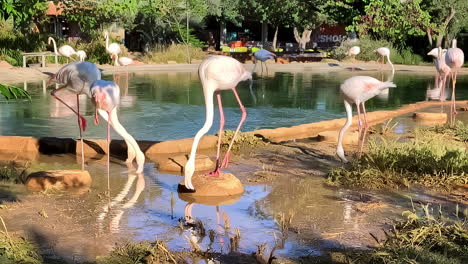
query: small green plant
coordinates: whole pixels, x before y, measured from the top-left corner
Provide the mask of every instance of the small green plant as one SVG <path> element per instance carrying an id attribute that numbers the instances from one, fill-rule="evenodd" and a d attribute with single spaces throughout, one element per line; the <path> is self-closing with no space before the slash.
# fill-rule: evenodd
<path id="1" fill-rule="evenodd" d="M 168 61 L 174 61 L 178 63 L 187 63 L 187 54 L 186 45 L 180 44 L 173 44 L 167 47 L 160 46 L 149 52 L 144 55 L 141 59 L 143 62 L 150 63 L 168 63 Z M 189 47 L 190 56 L 192 60 L 200 60 L 205 58 L 206 54 L 199 48 L 197 48 L 190 46 Z"/>
<path id="2" fill-rule="evenodd" d="M 163 263 L 161 264 L 171 263 L 175 264 L 182 263 L 186 263 L 186 261 L 180 257 L 171 252 L 163 242 L 158 240 L 153 242 L 148 242 L 128 243 L 117 247 L 111 252 L 109 256 L 101 258 L 96 261 L 96 264 L 111 264 L 118 263 L 123 264 L 146 263 Z"/>
<path id="3" fill-rule="evenodd" d="M 18 183 L 21 183 L 22 168 L 21 168 L 14 162 L 3 162 L 1 163 L 0 164 L 0 180 L 3 181 Z"/>
<path id="4" fill-rule="evenodd" d="M 0 94 L 4 96 L 7 100 L 14 99 L 26 99 L 31 100 L 31 98 L 30 94 L 26 91 L 18 87 L 2 84 L 0 84 Z"/>
<path id="5" fill-rule="evenodd" d="M 354 161 L 347 167 L 336 168 L 331 171 L 328 176 L 328 183 L 335 185 L 340 185 L 353 186 L 365 188 L 377 188 L 407 186 L 413 183 L 427 186 L 442 187 L 449 188 L 454 185 L 468 183 L 468 154 L 465 147 L 450 141 L 443 137 L 430 135 L 424 135 L 424 133 L 416 133 L 415 138 L 406 142 L 402 143 L 393 140 L 389 141 L 382 139 L 378 141 L 374 139 L 369 142 L 369 151 L 363 155 L 360 159 Z"/>
<path id="6" fill-rule="evenodd" d="M 374 238 L 380 246 L 371 251 L 367 251 L 351 254 L 352 263 L 421 263 L 436 264 L 449 263 L 453 264 L 462 263 L 468 263 L 468 225 L 466 219 L 448 219 L 441 214 L 437 217 L 429 213 L 428 205 L 423 205 L 421 214 L 415 210 L 402 212 L 407 219 L 396 223 L 391 230 L 385 232 L 385 239 L 380 241 L 374 236 Z"/>
<path id="7" fill-rule="evenodd" d="M 438 125 L 434 127 L 429 128 L 421 129 L 423 131 L 432 132 L 451 136 L 458 140 L 463 142 L 467 142 L 468 140 L 468 124 L 465 124 L 461 121 L 457 121 L 455 125 L 454 126 L 450 126 L 449 124 L 442 125 Z"/>
<path id="8" fill-rule="evenodd" d="M 39 264 L 43 262 L 40 256 L 37 252 L 37 249 L 35 245 L 21 237 L 15 235 L 9 234 L 3 218 L 0 217 L 3 227 L 4 231 L 0 231 L 0 263 L 11 264 L 17 263 L 32 264 Z"/>
<path id="9" fill-rule="evenodd" d="M 260 146 L 265 145 L 267 144 L 258 137 L 252 134 L 250 134 L 239 132 L 234 142 L 231 150 L 235 152 L 243 149 L 256 147 Z M 222 139 L 221 147 L 226 151 L 234 135 L 235 131 L 231 130 L 225 130 Z"/>

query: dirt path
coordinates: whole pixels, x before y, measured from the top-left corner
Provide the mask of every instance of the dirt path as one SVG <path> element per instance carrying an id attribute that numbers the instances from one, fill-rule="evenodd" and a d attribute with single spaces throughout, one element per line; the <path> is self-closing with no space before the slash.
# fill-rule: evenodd
<path id="1" fill-rule="evenodd" d="M 331 63 L 326 63 L 319 62 L 315 63 L 276 64 L 268 64 L 269 72 L 304 72 L 311 71 L 319 73 L 341 71 L 348 71 L 352 67 L 360 69 L 357 72 L 373 71 L 380 70 L 380 65 L 376 63 L 351 63 L 347 62 Z M 26 81 L 36 81 L 48 78 L 49 77 L 41 72 L 56 72 L 60 67 L 51 66 L 51 67 L 40 68 L 0 67 L 0 83 L 16 83 Z M 139 64 L 126 67 L 116 67 L 109 65 L 99 65 L 104 74 L 108 74 L 118 72 L 143 72 L 147 71 L 164 72 L 176 72 L 174 71 L 184 72 L 197 71 L 199 64 L 173 64 L 145 65 Z M 398 73 L 405 72 L 428 74 L 435 74 L 435 68 L 431 66 L 397 65 L 394 65 Z M 468 74 L 468 68 L 464 68 L 459 71 L 459 74 Z M 248 70 L 252 70 L 253 64 L 244 64 Z"/>

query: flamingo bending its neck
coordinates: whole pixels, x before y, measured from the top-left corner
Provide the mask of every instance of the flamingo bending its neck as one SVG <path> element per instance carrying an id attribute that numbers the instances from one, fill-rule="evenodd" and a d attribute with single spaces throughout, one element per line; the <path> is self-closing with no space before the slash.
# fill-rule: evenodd
<path id="1" fill-rule="evenodd" d="M 339 133 L 336 153 L 343 162 L 348 162 L 344 154 L 344 150 L 342 145 L 343 137 L 346 131 L 352 123 L 352 103 L 356 104 L 358 115 L 358 124 L 359 134 L 361 134 L 362 129 L 365 132 L 368 127 L 365 105 L 366 101 L 381 93 L 382 91 L 391 87 L 397 87 L 394 83 L 390 81 L 383 82 L 368 76 L 354 76 L 344 81 L 340 88 L 340 89 L 344 96 L 344 103 L 347 115 L 347 120 Z M 361 121 L 360 106 L 362 106 L 364 117 L 364 125 Z"/>
<path id="2" fill-rule="evenodd" d="M 57 50 L 56 40 L 51 37 L 49 37 L 48 40 L 48 44 L 51 44 L 52 41 L 54 49 L 54 54 L 63 56 L 67 58 L 67 62 L 68 64 L 68 59 L 75 61 L 71 56 L 75 55 L 76 53 L 74 49 L 70 46 L 68 45 L 64 45 L 62 46 Z"/>
<path id="3" fill-rule="evenodd" d="M 198 144 L 203 135 L 207 133 L 211 127 L 213 122 L 214 107 L 213 100 L 213 95 L 216 94 L 220 115 L 220 128 L 218 134 L 217 157 L 215 170 L 208 175 L 219 176 L 220 168 L 227 168 L 229 161 L 229 154 L 233 143 L 242 125 L 246 118 L 246 110 L 242 103 L 236 90 L 236 87 L 239 82 L 246 80 L 252 81 L 252 74 L 245 69 L 241 63 L 230 57 L 217 55 L 215 56 L 210 56 L 201 63 L 198 70 L 200 79 L 202 84 L 205 101 L 206 111 L 206 120 L 203 126 L 195 136 L 189 158 L 184 168 L 185 182 L 185 187 L 189 190 L 194 190 L 191 179 L 195 170 L 195 157 Z M 224 90 L 232 90 L 238 102 L 242 112 L 242 116 L 234 135 L 230 143 L 227 151 L 221 164 L 220 163 L 220 145 L 225 121 L 224 116 L 220 92 Z"/>

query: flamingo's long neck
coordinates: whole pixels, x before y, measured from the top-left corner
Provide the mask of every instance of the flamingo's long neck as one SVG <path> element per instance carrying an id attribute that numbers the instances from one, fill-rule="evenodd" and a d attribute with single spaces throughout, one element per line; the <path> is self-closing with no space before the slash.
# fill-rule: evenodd
<path id="1" fill-rule="evenodd" d="M 110 118 L 111 124 L 116 132 L 122 137 L 127 144 L 127 147 L 129 151 L 133 151 L 136 156 L 136 161 L 138 166 L 136 172 L 139 173 L 143 172 L 145 157 L 144 153 L 141 150 L 136 141 L 126 130 L 121 124 L 118 119 L 117 112 L 117 108 L 115 108 L 111 111 Z"/>
<path id="2" fill-rule="evenodd" d="M 386 56 L 388 61 L 391 66 L 392 70 L 392 76 L 394 74 L 395 70 L 394 66 L 390 59 L 390 56 L 388 55 Z"/>
<path id="3" fill-rule="evenodd" d="M 205 90 L 205 100 L 206 114 L 206 118 L 205 122 L 203 126 L 197 133 L 195 136 L 190 155 L 189 159 L 187 163 L 194 162 L 198 145 L 201 138 L 208 132 L 212 125 L 213 124 L 214 114 L 213 94 L 211 91 L 207 92 Z M 205 89 L 207 87 L 204 87 L 204 91 Z"/>
<path id="4" fill-rule="evenodd" d="M 57 55 L 59 55 L 57 49 L 56 41 L 52 38 L 49 39 L 53 42 L 54 49 L 54 53 Z"/>
<path id="5" fill-rule="evenodd" d="M 343 162 L 347 162 L 347 159 L 345 158 L 343 146 L 342 145 L 343 137 L 347 129 L 348 129 L 352 122 L 352 107 L 350 103 L 348 101 L 344 100 L 344 104 L 346 111 L 347 115 L 347 119 L 344 125 L 340 131 L 339 134 L 338 138 L 337 151 L 336 149 L 337 154 L 339 157 Z"/>

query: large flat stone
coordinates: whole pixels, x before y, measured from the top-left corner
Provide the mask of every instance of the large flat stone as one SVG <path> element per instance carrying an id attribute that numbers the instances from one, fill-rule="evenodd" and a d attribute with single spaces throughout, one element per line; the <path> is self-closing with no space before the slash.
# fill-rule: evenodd
<path id="1" fill-rule="evenodd" d="M 417 112 L 413 114 L 413 118 L 419 120 L 428 120 L 447 121 L 447 114 L 445 113 L 437 113 L 421 112 Z"/>
<path id="2" fill-rule="evenodd" d="M 185 193 L 185 195 L 193 197 L 207 197 L 234 196 L 242 194 L 244 192 L 244 188 L 242 184 L 233 174 L 227 173 L 220 173 L 220 177 L 215 177 L 207 176 L 203 173 L 195 173 L 192 179 L 192 183 L 195 188 L 195 192 L 187 192 L 183 179 L 178 186 L 178 191 Z"/>
<path id="3" fill-rule="evenodd" d="M 29 174 L 26 181 L 26 186 L 30 191 L 37 192 L 46 190 L 50 188 L 62 189 L 71 188 L 90 188 L 92 181 L 92 179 L 88 171 L 74 170 L 50 170 L 46 171 L 40 171 Z"/>
<path id="4" fill-rule="evenodd" d="M 170 153 L 190 153 L 193 142 L 193 138 L 187 138 L 185 139 L 174 140 L 161 142 L 154 144 L 147 149 L 145 153 L 147 155 L 157 154 Z M 217 147 L 217 142 L 218 138 L 212 135 L 203 137 L 202 137 L 200 141 L 198 146 L 198 150 L 203 149 L 208 149 Z"/>
<path id="5" fill-rule="evenodd" d="M 166 171 L 177 172 L 182 173 L 185 165 L 188 159 L 188 155 L 181 154 L 166 158 L 164 161 L 158 163 L 158 169 L 161 171 Z M 200 171 L 214 169 L 215 164 L 208 156 L 204 155 L 198 155 L 197 153 L 195 161 L 195 167 L 196 171 Z"/>
<path id="6" fill-rule="evenodd" d="M 339 131 L 323 131 L 325 132 L 320 132 L 318 135 L 318 140 L 327 142 L 336 143 L 338 142 L 338 139 Z M 359 133 L 356 131 L 347 131 L 343 137 L 343 144 L 358 144 L 359 140 Z"/>
<path id="7" fill-rule="evenodd" d="M 178 195 L 180 199 L 189 203 L 193 203 L 207 205 L 215 206 L 222 205 L 230 205 L 236 203 L 242 196 L 242 194 L 226 196 L 194 196 L 189 193 L 180 193 L 179 191 Z"/>
<path id="8" fill-rule="evenodd" d="M 39 139 L 31 137 L 11 136 L 1 136 L 0 139 L 0 152 L 38 152 L 39 148 Z"/>

